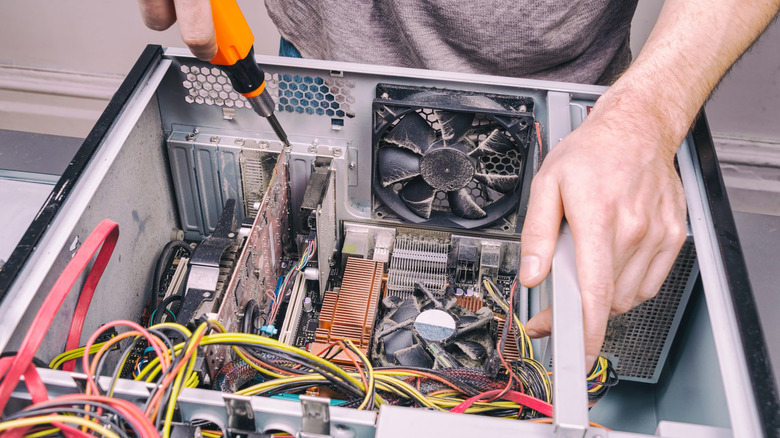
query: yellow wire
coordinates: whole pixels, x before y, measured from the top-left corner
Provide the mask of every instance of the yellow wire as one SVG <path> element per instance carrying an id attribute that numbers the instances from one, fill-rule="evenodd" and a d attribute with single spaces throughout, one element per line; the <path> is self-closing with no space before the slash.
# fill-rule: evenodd
<path id="1" fill-rule="evenodd" d="M 222 436 L 222 434 L 220 433 L 216 433 L 208 431 L 201 430 L 201 435 L 207 438 L 221 438 Z"/>
<path id="2" fill-rule="evenodd" d="M 72 350 L 66 351 L 58 355 L 49 363 L 49 367 L 53 369 L 57 369 L 62 366 L 65 362 L 82 357 L 84 353 L 85 345 Z M 90 349 L 90 354 L 94 354 L 106 343 L 104 342 L 101 343 L 93 344 Z"/>
<path id="3" fill-rule="evenodd" d="M 525 347 L 527 346 L 531 357 L 533 357 L 533 347 L 521 321 L 513 311 L 511 316 L 513 319 L 515 328 L 520 334 L 521 349 L 520 354 L 524 356 Z M 509 312 L 509 308 L 493 289 L 491 285 L 487 280 L 483 280 L 483 284 L 496 303 L 508 314 Z"/>
<path id="4" fill-rule="evenodd" d="M 355 346 L 352 341 L 347 339 L 345 341 L 358 355 L 365 366 L 367 371 L 368 377 L 368 389 L 365 391 L 366 395 L 363 401 L 359 406 L 358 409 L 361 410 L 366 408 L 371 398 L 371 396 L 375 391 L 375 380 L 373 368 L 370 362 L 360 349 Z"/>
<path id="5" fill-rule="evenodd" d="M 37 438 L 53 434 L 58 432 L 61 430 L 58 428 L 52 428 L 48 429 L 33 433 L 24 435 L 27 438 Z"/>
<path id="6" fill-rule="evenodd" d="M 185 376 L 190 376 L 193 372 L 195 364 L 197 360 L 197 349 L 200 342 L 193 342 L 188 345 L 185 355 L 191 354 L 187 366 L 182 367 L 177 374 L 172 386 L 171 391 L 170 399 L 168 403 L 163 430 L 163 438 L 170 438 L 170 431 L 176 405 L 176 401 L 185 381 Z M 210 327 L 207 323 L 203 323 L 197 328 L 191 337 L 198 338 Z"/>
<path id="7" fill-rule="evenodd" d="M 0 431 L 22 427 L 56 423 L 70 423 L 85 427 L 94 431 L 108 438 L 120 438 L 116 433 L 97 423 L 93 422 L 81 417 L 61 415 L 47 415 L 13 420 L 0 423 Z"/>

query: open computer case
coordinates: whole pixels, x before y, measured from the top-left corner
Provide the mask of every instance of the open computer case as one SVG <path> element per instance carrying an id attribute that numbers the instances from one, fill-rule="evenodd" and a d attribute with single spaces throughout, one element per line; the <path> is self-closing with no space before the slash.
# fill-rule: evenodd
<path id="1" fill-rule="evenodd" d="M 334 342 L 350 340 L 376 368 L 394 366 L 496 377 L 503 373 L 496 353 L 515 361 L 527 349 L 507 320 L 522 323 L 548 304 L 553 306 L 553 337 L 531 343 L 534 358 L 551 378 L 550 399 L 554 408 L 549 417 L 521 409 L 500 415 L 459 414 L 396 400 L 382 392 L 385 403 L 365 410 L 336 393 L 311 389 L 252 396 L 235 394 L 237 388 L 263 379 L 243 376 L 242 361 L 229 348 L 203 347 L 198 386 L 180 391 L 173 423 L 179 436 L 195 436 L 198 425 L 209 425 L 225 437 L 280 433 L 304 437 L 476 436 L 581 437 L 752 437 L 780 435 L 780 404 L 734 224 L 705 117 L 700 117 L 677 153 L 677 164 L 688 202 L 688 238 L 657 297 L 610 321 L 602 353 L 610 362 L 611 381 L 618 380 L 596 404 L 590 397 L 584 371 L 581 310 L 569 232 L 563 227 L 550 277 L 537 288 L 512 287 L 519 265 L 520 237 L 531 182 L 548 151 L 585 118 L 604 87 L 533 80 L 259 56 L 279 119 L 289 135 L 291 148 L 280 143 L 265 120 L 257 116 L 221 71 L 182 50 L 148 46 L 134 66 L 0 273 L 0 351 L 15 353 L 47 294 L 82 244 L 104 218 L 117 223 L 120 234 L 113 253 L 89 305 L 79 346 L 101 325 L 115 320 L 192 322 L 204 317 L 218 320 L 226 329 L 277 339 L 292 347 L 320 351 Z M 35 357 L 48 364 L 63 352 L 84 276 L 63 303 Z M 51 396 L 82 391 L 83 371 L 54 370 L 41 365 L 38 371 Z M 142 405 L 154 384 L 134 381 L 132 365 L 115 384 L 114 395 Z M 4 413 L 19 411 L 31 400 L 25 385 L 20 383 Z M 128 352 L 138 365 L 146 361 L 143 349 Z M 329 359 L 349 369 L 349 358 L 341 354 Z"/>

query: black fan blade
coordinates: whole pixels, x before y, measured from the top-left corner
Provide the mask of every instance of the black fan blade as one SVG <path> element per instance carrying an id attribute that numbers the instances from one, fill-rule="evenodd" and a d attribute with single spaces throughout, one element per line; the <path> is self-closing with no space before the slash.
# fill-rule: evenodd
<path id="1" fill-rule="evenodd" d="M 470 154 L 473 157 L 479 157 L 494 154 L 502 155 L 515 148 L 514 145 L 510 139 L 499 129 L 495 129 L 483 140 L 479 144 Z"/>
<path id="2" fill-rule="evenodd" d="M 516 187 L 520 179 L 519 175 L 511 174 L 508 175 L 484 173 L 475 173 L 474 178 L 481 183 L 494 190 L 500 193 L 505 194 L 511 193 Z"/>
<path id="3" fill-rule="evenodd" d="M 425 119 L 417 112 L 410 112 L 400 120 L 384 138 L 385 141 L 410 150 L 416 153 L 421 154 L 425 153 L 435 139 L 435 132 Z"/>
<path id="4" fill-rule="evenodd" d="M 427 368 L 431 368 L 433 365 L 431 358 L 426 352 L 423 346 L 416 344 L 408 348 L 399 350 L 394 353 L 395 359 L 398 363 L 400 365 L 408 367 Z"/>
<path id="5" fill-rule="evenodd" d="M 407 180 L 420 175 L 420 156 L 406 149 L 391 147 L 386 147 L 379 150 L 377 160 L 377 167 L 380 180 L 383 187 Z"/>
<path id="6" fill-rule="evenodd" d="M 414 345 L 414 338 L 411 330 L 400 330 L 384 336 L 382 339 L 384 343 L 385 354 L 388 361 L 393 363 L 395 360 L 395 353 L 400 350 L 406 349 Z"/>
<path id="7" fill-rule="evenodd" d="M 479 219 L 486 216 L 486 212 L 477 204 L 475 199 L 466 188 L 462 188 L 457 191 L 448 192 L 448 199 L 451 210 L 457 215 L 466 219 Z"/>
<path id="8" fill-rule="evenodd" d="M 463 138 L 472 126 L 474 117 L 473 114 L 452 112 L 439 110 L 435 110 L 434 114 L 440 125 L 443 140 L 448 144 L 456 142 Z"/>
<path id="9" fill-rule="evenodd" d="M 485 346 L 479 343 L 474 341 L 464 340 L 456 340 L 453 344 L 457 347 L 468 357 L 473 360 L 482 360 L 486 354 L 488 350 Z"/>
<path id="10" fill-rule="evenodd" d="M 400 199 L 417 215 L 426 219 L 430 218 L 433 203 L 435 196 L 435 189 L 426 183 L 422 177 L 417 177 L 405 185 L 401 190 L 399 194 Z"/>

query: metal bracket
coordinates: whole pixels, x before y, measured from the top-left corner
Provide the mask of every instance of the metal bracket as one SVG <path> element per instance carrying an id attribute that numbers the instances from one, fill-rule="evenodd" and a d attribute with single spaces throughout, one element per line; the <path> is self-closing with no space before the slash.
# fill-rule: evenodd
<path id="1" fill-rule="evenodd" d="M 251 398 L 247 396 L 240 396 L 232 394 L 222 394 L 225 405 L 228 422 L 227 423 L 228 430 L 231 431 L 231 435 L 235 436 L 241 433 L 255 433 L 256 428 L 254 411 L 251 404 Z"/>
<path id="2" fill-rule="evenodd" d="M 219 265 L 223 252 L 235 243 L 237 235 L 235 231 L 236 227 L 236 218 L 235 214 L 236 200 L 231 198 L 226 201 L 214 232 L 199 244 L 194 250 L 190 259 L 190 272 L 187 282 L 185 295 L 182 301 L 177 320 L 182 324 L 187 324 L 195 317 L 198 310 L 205 301 L 214 301 L 219 275 Z"/>
<path id="3" fill-rule="evenodd" d="M 312 170 L 303 197 L 300 209 L 300 231 L 306 232 L 310 231 L 310 226 L 308 219 L 311 212 L 316 211 L 322 203 L 323 198 L 328 187 L 328 183 L 331 176 L 331 159 L 321 157 L 317 157 L 313 163 Z"/>
<path id="4" fill-rule="evenodd" d="M 330 437 L 330 415 L 329 411 L 330 403 L 330 399 L 324 398 L 301 395 L 300 399 L 302 410 L 301 430 L 299 434 L 299 438 L 319 438 Z"/>

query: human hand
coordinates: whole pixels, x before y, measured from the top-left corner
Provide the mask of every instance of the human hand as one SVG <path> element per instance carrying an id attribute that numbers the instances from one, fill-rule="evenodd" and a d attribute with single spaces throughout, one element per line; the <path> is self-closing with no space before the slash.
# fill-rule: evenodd
<path id="1" fill-rule="evenodd" d="M 204 61 L 212 60 L 217 52 L 217 46 L 211 12 L 210 0 L 139 0 L 139 7 L 144 24 L 151 29 L 159 31 L 166 30 L 178 20 L 180 33 L 183 41 L 197 58 Z"/>
<path id="2" fill-rule="evenodd" d="M 532 182 L 529 206 L 522 233 L 520 282 L 529 288 L 539 284 L 548 274 L 562 218 L 566 217 L 572 231 L 583 309 L 586 365 L 589 369 L 599 355 L 609 317 L 625 312 L 654 296 L 658 292 L 677 256 L 686 236 L 686 206 L 682 185 L 672 162 L 679 142 L 664 131 L 661 123 L 650 115 L 646 117 L 612 108 L 605 93 L 605 103 L 601 99 L 580 127 L 572 132 L 552 149 Z M 551 333 L 551 308 L 546 308 L 525 325 L 530 337 L 537 338 Z"/>

